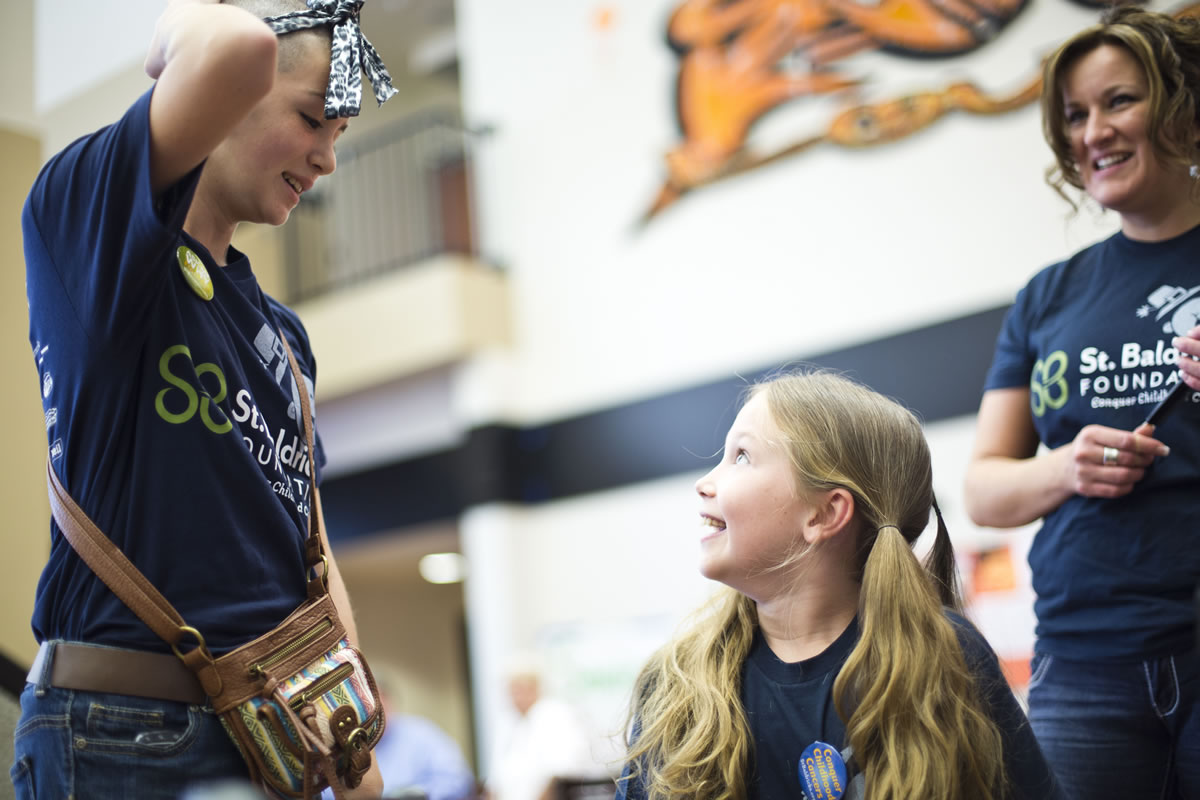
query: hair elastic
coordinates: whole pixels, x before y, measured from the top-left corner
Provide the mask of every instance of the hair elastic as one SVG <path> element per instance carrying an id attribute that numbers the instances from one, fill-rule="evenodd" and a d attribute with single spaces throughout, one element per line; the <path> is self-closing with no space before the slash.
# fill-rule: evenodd
<path id="1" fill-rule="evenodd" d="M 262 20 L 278 35 L 326 25 L 332 26 L 331 65 L 325 100 L 324 115 L 328 119 L 358 115 L 361 108 L 362 87 L 360 74 L 365 71 L 372 85 L 377 102 L 380 106 L 397 92 L 391 83 L 391 78 L 378 53 L 362 33 L 359 16 L 364 0 L 307 0 L 308 10 L 288 13 Z"/>
<path id="2" fill-rule="evenodd" d="M 894 528 L 903 535 L 902 529 L 896 524 L 889 523 L 881 526 L 877 529 L 877 534 L 886 528 Z"/>

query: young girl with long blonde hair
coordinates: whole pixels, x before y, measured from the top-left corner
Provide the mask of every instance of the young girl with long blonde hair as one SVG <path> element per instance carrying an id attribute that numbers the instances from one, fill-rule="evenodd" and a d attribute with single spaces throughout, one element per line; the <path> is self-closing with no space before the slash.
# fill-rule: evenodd
<path id="1" fill-rule="evenodd" d="M 721 462 L 697 482 L 702 532 L 701 573 L 725 584 L 691 628 L 657 652 L 643 669 L 634 690 L 627 762 L 616 796 L 630 800 L 677 798 L 753 800 L 807 797 L 888 800 L 1024 797 L 1057 798 L 1058 788 L 986 641 L 960 614 L 952 546 L 933 497 L 930 453 L 919 422 L 908 410 L 864 387 L 831 373 L 811 372 L 780 377 L 753 388 L 729 432 Z M 936 539 L 925 568 L 910 548 L 929 523 L 931 509 L 937 518 Z"/>

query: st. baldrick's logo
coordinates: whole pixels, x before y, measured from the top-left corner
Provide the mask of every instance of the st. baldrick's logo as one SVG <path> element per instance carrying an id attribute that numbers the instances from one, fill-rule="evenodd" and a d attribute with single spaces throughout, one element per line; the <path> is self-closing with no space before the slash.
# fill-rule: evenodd
<path id="1" fill-rule="evenodd" d="M 833 115 L 824 131 L 807 136 L 773 152 L 753 153 L 745 145 L 753 123 L 777 107 L 809 97 L 866 87 L 867 78 L 846 71 L 843 60 L 858 53 L 877 50 L 899 57 L 946 58 L 971 52 L 997 36 L 1028 5 L 1028 0 L 851 0 L 685 0 L 676 7 L 668 22 L 667 39 L 680 58 L 675 112 L 683 139 L 666 154 L 667 177 L 644 219 L 649 220 L 685 194 L 729 176 L 749 171 L 825 141 L 843 147 L 868 147 L 898 140 L 921 130 L 952 110 L 982 115 L 1008 112 L 1036 100 L 1042 87 L 1036 64 L 1030 64 L 1026 84 L 1013 93 L 993 95 L 966 81 L 866 104 L 852 104 Z M 1200 1 L 1174 12 L 1180 16 L 1200 16 Z M 1072 0 L 1080 5 L 1099 8 L 1108 4 L 1104 0 Z"/>
<path id="2" fill-rule="evenodd" d="M 166 385 L 156 393 L 154 404 L 157 415 L 172 425 L 194 424 L 195 418 L 214 434 L 223 435 L 234 430 L 234 421 L 239 422 L 243 441 L 251 454 L 264 466 L 274 463 L 275 469 L 282 473 L 285 466 L 307 475 L 309 468 L 308 448 L 298 432 L 288 426 L 272 429 L 247 389 L 238 389 L 233 396 L 228 415 L 225 410 L 229 387 L 223 370 L 217 364 L 209 362 L 194 363 L 190 349 L 182 344 L 166 348 L 158 362 L 158 373 Z M 298 388 L 289 373 L 281 372 L 291 383 L 292 394 L 296 399 L 287 410 L 291 420 L 292 407 L 299 407 Z M 277 491 L 292 497 L 287 488 Z"/>

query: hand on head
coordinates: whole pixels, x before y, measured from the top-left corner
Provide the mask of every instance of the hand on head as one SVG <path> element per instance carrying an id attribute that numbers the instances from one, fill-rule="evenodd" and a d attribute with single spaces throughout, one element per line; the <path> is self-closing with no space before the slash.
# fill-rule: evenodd
<path id="1" fill-rule="evenodd" d="M 167 49 L 170 39 L 170 34 L 175 26 L 181 10 L 187 6 L 220 4 L 221 0 L 170 0 L 166 8 L 160 16 L 156 24 L 154 34 L 144 62 L 144 70 L 151 79 L 157 80 L 166 64 L 167 60 Z"/>

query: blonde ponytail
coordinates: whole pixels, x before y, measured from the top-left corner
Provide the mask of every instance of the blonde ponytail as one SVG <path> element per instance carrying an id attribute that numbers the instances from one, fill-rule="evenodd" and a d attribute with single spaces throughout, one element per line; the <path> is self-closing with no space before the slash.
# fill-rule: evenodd
<path id="1" fill-rule="evenodd" d="M 861 637 L 834 683 L 834 702 L 839 714 L 846 722 L 847 738 L 866 777 L 866 795 L 873 800 L 905 800 L 916 797 L 935 797 L 950 800 L 989 800 L 997 796 L 1003 777 L 1000 732 L 987 716 L 953 628 L 934 587 L 899 528 L 889 524 L 879 531 L 864 568 L 859 610 Z"/>
<path id="2" fill-rule="evenodd" d="M 932 502 L 937 524 L 934 543 L 924 563 L 925 568 L 934 584 L 941 605 L 957 612 L 962 611 L 962 599 L 953 547 L 939 507 L 935 497 Z"/>

